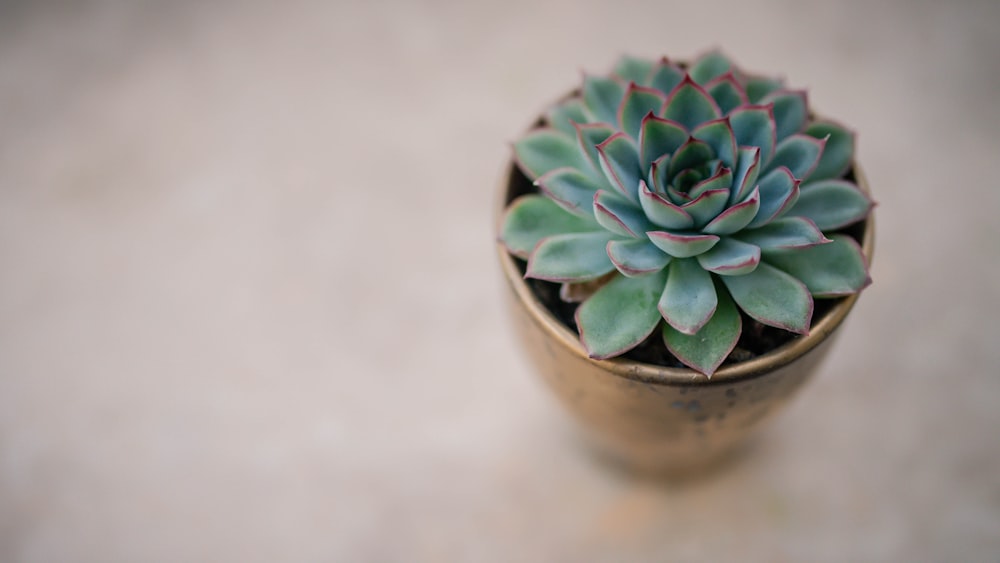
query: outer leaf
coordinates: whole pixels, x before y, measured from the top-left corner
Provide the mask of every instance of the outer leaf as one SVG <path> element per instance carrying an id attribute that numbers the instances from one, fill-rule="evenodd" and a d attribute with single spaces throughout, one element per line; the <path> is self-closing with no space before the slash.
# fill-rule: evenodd
<path id="1" fill-rule="evenodd" d="M 776 142 L 776 129 L 772 106 L 746 106 L 734 110 L 729 116 L 738 147 L 760 147 L 761 152 L 760 159 L 761 163 L 768 163 L 774 153 Z"/>
<path id="2" fill-rule="evenodd" d="M 688 139 L 689 135 L 680 124 L 650 114 L 644 117 L 640 126 L 639 143 L 641 155 L 641 165 L 643 170 L 648 170 L 654 161 L 662 156 L 674 154 Z"/>
<path id="3" fill-rule="evenodd" d="M 600 232 L 576 233 L 555 235 L 541 240 L 530 256 L 525 277 L 557 282 L 581 282 L 596 279 L 613 270 L 614 266 L 606 252 L 606 245 L 614 236 L 605 230 Z"/>
<path id="4" fill-rule="evenodd" d="M 649 190 L 645 183 L 640 183 L 639 199 L 640 204 L 647 218 L 655 224 L 666 229 L 679 230 L 688 229 L 694 227 L 694 219 L 685 211 L 665 198 Z"/>
<path id="5" fill-rule="evenodd" d="M 806 91 L 778 90 L 767 95 L 761 101 L 762 105 L 772 104 L 775 118 L 777 138 L 779 142 L 792 134 L 801 132 L 804 128 L 808 117 L 808 107 Z"/>
<path id="6" fill-rule="evenodd" d="M 746 198 L 756 185 L 757 180 L 760 170 L 761 152 L 759 147 L 741 147 L 738 151 L 738 157 L 737 166 L 733 174 L 733 186 L 730 197 L 730 205 Z"/>
<path id="7" fill-rule="evenodd" d="M 679 259 L 671 262 L 665 288 L 658 304 L 659 311 L 668 324 L 684 334 L 694 334 L 710 319 L 717 305 L 717 297 L 712 277 L 694 259 Z"/>
<path id="8" fill-rule="evenodd" d="M 861 220 L 867 216 L 873 205 L 872 201 L 855 185 L 845 180 L 823 180 L 816 182 L 810 182 L 807 188 L 802 190 L 798 200 L 787 214 L 791 216 L 800 216 L 812 219 L 821 230 L 835 230 Z"/>
<path id="9" fill-rule="evenodd" d="M 603 226 L 610 231 L 621 235 L 635 238 L 642 237 L 645 232 L 657 228 L 646 217 L 638 205 L 624 199 L 620 196 L 603 190 L 596 193 L 593 200 L 595 219 Z"/>
<path id="10" fill-rule="evenodd" d="M 751 76 L 746 81 L 746 90 L 751 104 L 759 104 L 766 95 L 783 87 L 783 81 L 768 77 Z"/>
<path id="11" fill-rule="evenodd" d="M 706 233 L 720 235 L 727 235 L 740 231 L 750 223 L 756 216 L 760 207 L 761 201 L 759 189 L 755 188 L 745 200 L 730 207 L 710 221 L 702 230 Z"/>
<path id="12" fill-rule="evenodd" d="M 571 167 L 585 172 L 589 165 L 571 137 L 552 128 L 539 128 L 531 131 L 514 143 L 514 149 L 515 159 L 519 167 L 527 176 L 533 180 L 550 171 L 565 167 Z"/>
<path id="13" fill-rule="evenodd" d="M 639 182 L 643 177 L 640 166 L 638 150 L 634 143 L 625 133 L 619 132 L 609 138 L 598 146 L 597 149 L 602 170 L 612 185 L 632 201 L 638 202 L 638 190 Z"/>
<path id="14" fill-rule="evenodd" d="M 585 155 L 593 170 L 597 172 L 599 176 L 602 176 L 599 155 L 596 147 L 605 141 L 617 132 L 613 126 L 605 123 L 588 123 L 584 124 L 574 124 L 574 133 L 576 136 L 580 151 Z"/>
<path id="15" fill-rule="evenodd" d="M 751 317 L 766 325 L 773 326 L 801 334 L 808 334 L 813 308 L 813 300 L 805 285 L 800 281 L 781 270 L 762 262 L 753 272 L 738 276 L 724 276 L 720 277 L 738 306 Z"/>
<path id="16" fill-rule="evenodd" d="M 714 79 L 732 71 L 734 67 L 733 63 L 719 51 L 711 51 L 699 57 L 692 65 L 690 72 L 691 77 L 699 84 L 706 84 Z"/>
<path id="17" fill-rule="evenodd" d="M 581 340 L 591 358 L 603 359 L 623 354 L 644 341 L 660 322 L 660 315 L 656 308 L 656 304 L 663 289 L 665 281 L 665 271 L 637 278 L 617 277 L 598 290 L 577 309 L 576 319 L 581 335 Z"/>
<path id="18" fill-rule="evenodd" d="M 765 173 L 769 172 L 782 166 L 787 167 L 794 176 L 799 179 L 807 177 L 817 165 L 825 144 L 825 140 L 815 138 L 802 134 L 795 134 L 783 140 L 777 145 L 774 157 L 765 169 Z"/>
<path id="19" fill-rule="evenodd" d="M 819 162 L 808 178 L 809 181 L 840 178 L 847 172 L 854 154 L 856 142 L 854 133 L 833 122 L 827 121 L 811 123 L 806 129 L 806 134 L 817 139 L 827 139 Z"/>
<path id="20" fill-rule="evenodd" d="M 675 152 L 671 159 L 669 167 L 668 175 L 672 178 L 682 171 L 689 168 L 701 165 L 713 158 L 714 154 L 712 150 L 707 143 L 691 138 Z"/>
<path id="21" fill-rule="evenodd" d="M 738 107 L 746 105 L 750 103 L 745 90 L 737 80 L 732 72 L 728 72 L 706 84 L 706 89 L 719 106 L 724 116 Z"/>
<path id="22" fill-rule="evenodd" d="M 753 221 L 747 227 L 754 228 L 765 225 L 771 221 L 780 217 L 792 207 L 799 197 L 799 182 L 786 167 L 780 167 L 763 176 L 758 185 L 761 195 L 761 207 Z"/>
<path id="23" fill-rule="evenodd" d="M 535 183 L 545 194 L 569 212 L 593 218 L 593 202 L 595 193 L 605 186 L 594 181 L 588 176 L 573 168 L 560 168 L 549 172 L 541 176 Z"/>
<path id="24" fill-rule="evenodd" d="M 616 124 L 617 116 L 617 111 L 625 89 L 623 84 L 611 78 L 585 76 L 582 90 L 584 104 L 591 114 L 599 121 Z"/>
<path id="25" fill-rule="evenodd" d="M 614 240 L 609 242 L 607 246 L 607 252 L 615 266 L 625 276 L 634 277 L 662 270 L 671 261 L 671 257 L 663 252 L 648 240 L 644 239 L 636 240 Z"/>
<path id="26" fill-rule="evenodd" d="M 681 68 L 664 58 L 653 68 L 649 81 L 650 86 L 658 89 L 666 94 L 670 93 L 674 88 L 682 82 L 686 74 Z"/>
<path id="27" fill-rule="evenodd" d="M 586 218 L 569 213 L 548 198 L 535 194 L 528 194 L 520 197 L 510 204 L 504 215 L 501 227 L 500 240 L 512 254 L 525 260 L 538 243 L 544 238 L 559 234 L 599 231 L 603 230 L 592 217 Z"/>
<path id="28" fill-rule="evenodd" d="M 631 82 L 623 98 L 617 114 L 618 120 L 624 132 L 633 138 L 638 139 L 641 125 L 644 117 L 651 113 L 655 114 L 666 101 L 665 95 L 657 89 L 646 88 Z"/>
<path id="29" fill-rule="evenodd" d="M 684 80 L 670 93 L 662 111 L 663 117 L 678 122 L 690 131 L 702 123 L 722 117 L 721 111 L 711 96 L 700 86 L 693 81 L 689 76 L 685 76 Z"/>
<path id="30" fill-rule="evenodd" d="M 723 238 L 717 245 L 710 250 L 698 256 L 697 260 L 702 268 L 708 271 L 727 276 L 736 276 L 748 274 L 757 268 L 760 262 L 761 251 L 759 247 L 729 238 Z"/>
<path id="31" fill-rule="evenodd" d="M 729 189 L 717 189 L 715 190 L 705 191 L 694 200 L 680 207 L 695 220 L 695 227 L 700 229 L 721 213 L 725 208 L 729 198 Z"/>
<path id="32" fill-rule="evenodd" d="M 626 55 L 621 57 L 615 66 L 613 72 L 625 82 L 634 82 L 642 86 L 649 85 L 647 81 L 652 71 L 653 65 L 651 61 L 644 59 Z"/>
<path id="33" fill-rule="evenodd" d="M 731 169 L 735 167 L 737 146 L 735 136 L 728 117 L 704 123 L 696 128 L 691 136 L 708 144 L 715 154 L 716 158 L 720 159 L 725 166 Z"/>
<path id="34" fill-rule="evenodd" d="M 577 98 L 573 98 L 557 104 L 551 108 L 546 114 L 546 119 L 549 125 L 561 132 L 571 136 L 577 134 L 573 123 L 585 123 L 590 121 L 589 117 L 581 99 Z"/>
<path id="35" fill-rule="evenodd" d="M 662 231 L 653 231 L 646 233 L 650 240 L 663 251 L 675 258 L 685 258 L 695 256 L 709 250 L 719 241 L 719 237 L 713 235 L 691 234 L 678 234 Z"/>
<path id="36" fill-rule="evenodd" d="M 860 291 L 870 283 L 867 264 L 860 247 L 853 239 L 845 235 L 831 235 L 832 242 L 806 248 L 782 250 L 770 250 L 764 255 L 767 262 L 801 280 L 812 294 L 818 297 L 833 297 L 847 295 Z"/>
<path id="37" fill-rule="evenodd" d="M 764 249 L 801 248 L 829 242 L 820 230 L 811 220 L 800 217 L 785 217 L 771 222 L 761 227 L 742 231 L 735 236 L 740 240 L 760 247 Z"/>
<path id="38" fill-rule="evenodd" d="M 742 321 L 738 310 L 726 291 L 719 291 L 716 311 L 709 321 L 695 335 L 685 335 L 665 323 L 663 330 L 663 338 L 668 350 L 684 364 L 710 377 L 719 367 L 737 344 L 742 330 Z"/>

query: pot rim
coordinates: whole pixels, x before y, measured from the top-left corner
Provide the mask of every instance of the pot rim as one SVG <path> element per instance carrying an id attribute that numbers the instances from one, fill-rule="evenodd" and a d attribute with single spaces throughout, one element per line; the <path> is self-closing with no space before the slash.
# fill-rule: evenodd
<path id="1" fill-rule="evenodd" d="M 523 278 L 513 257 L 497 238 L 496 245 L 504 275 L 529 314 L 549 336 L 582 360 L 589 362 L 616 376 L 641 382 L 666 385 L 713 385 L 762 376 L 795 361 L 819 345 L 838 328 L 857 301 L 860 292 L 842 298 L 812 325 L 808 334 L 794 339 L 766 353 L 749 360 L 722 366 L 710 378 L 690 368 L 676 368 L 640 362 L 621 357 L 604 360 L 597 360 L 589 357 L 576 334 L 554 316 L 532 291 Z M 494 233 L 499 233 L 507 203 L 509 187 L 517 169 L 515 163 L 510 159 L 502 176 L 494 213 Z M 870 212 L 864 223 L 861 248 L 870 269 L 872 261 L 874 244 L 874 212 Z M 867 180 L 855 161 L 851 161 L 855 182 L 864 193 L 871 195 Z"/>

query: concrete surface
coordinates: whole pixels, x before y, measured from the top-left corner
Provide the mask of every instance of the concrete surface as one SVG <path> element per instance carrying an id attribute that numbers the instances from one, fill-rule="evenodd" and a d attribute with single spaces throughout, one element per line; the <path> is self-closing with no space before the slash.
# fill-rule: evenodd
<path id="1" fill-rule="evenodd" d="M 569 2 L 296 2 L 14 2 L 0 7 L 0 562 L 513 561 L 987 561 L 1000 559 L 1000 283 L 998 157 L 1000 153 L 1000 4 L 993 2 Z M 622 52 L 690 56 L 712 45 L 722 46 L 749 69 L 784 73 L 794 85 L 811 88 L 814 107 L 859 129 L 861 159 L 880 203 L 875 276 L 824 371 L 732 467 L 694 482 L 669 484 L 635 480 L 596 463 L 579 447 L 571 424 L 519 356 L 497 300 L 501 287 L 493 255 L 490 204 L 507 145 L 546 102 L 574 85 L 580 68 L 601 72 Z"/>

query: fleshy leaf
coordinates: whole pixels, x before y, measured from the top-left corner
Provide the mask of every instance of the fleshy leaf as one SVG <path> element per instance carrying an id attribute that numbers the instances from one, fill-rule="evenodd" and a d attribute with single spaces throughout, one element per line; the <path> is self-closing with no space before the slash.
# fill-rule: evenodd
<path id="1" fill-rule="evenodd" d="M 695 256 L 709 250 L 719 241 L 719 237 L 714 235 L 694 234 L 677 234 L 664 231 L 653 231 L 646 233 L 650 240 L 663 251 L 675 258 L 685 258 Z"/>
<path id="2" fill-rule="evenodd" d="M 612 233 L 602 231 L 597 232 L 558 234 L 541 240 L 531 254 L 528 263 L 526 277 L 558 282 L 581 282 L 595 279 L 615 269 L 606 251 L 606 245 L 613 237 Z"/>
<path id="3" fill-rule="evenodd" d="M 638 202 L 637 194 L 639 181 L 643 178 L 636 144 L 624 133 L 620 132 L 611 136 L 597 147 L 601 168 L 611 185 L 632 201 Z"/>
<path id="4" fill-rule="evenodd" d="M 729 238 L 723 238 L 717 245 L 710 250 L 696 257 L 701 267 L 708 271 L 727 276 L 745 275 L 756 269 L 760 262 L 761 254 L 761 249 L 757 246 Z"/>
<path id="5" fill-rule="evenodd" d="M 643 170 L 648 170 L 654 161 L 664 155 L 672 155 L 688 140 L 689 135 L 680 124 L 650 114 L 644 117 L 640 127 L 639 142 L 641 157 L 641 165 Z"/>
<path id="6" fill-rule="evenodd" d="M 766 261 L 760 263 L 754 271 L 744 275 L 720 277 L 738 306 L 752 318 L 763 324 L 780 328 L 801 334 L 808 334 L 813 308 L 813 300 L 805 285 L 800 281 L 789 274 L 770 265 Z"/>
<path id="7" fill-rule="evenodd" d="M 707 179 L 696 184 L 689 190 L 688 195 L 692 198 L 697 198 L 709 191 L 720 190 L 724 189 L 728 192 L 731 188 L 733 181 L 732 171 L 728 168 L 722 166 L 716 174 Z"/>
<path id="8" fill-rule="evenodd" d="M 618 271 L 626 276 L 633 277 L 642 275 L 661 270 L 671 261 L 671 257 L 652 244 L 648 239 L 638 239 L 636 240 L 612 240 L 607 245 L 607 252 Z"/>
<path id="9" fill-rule="evenodd" d="M 546 120 L 549 125 L 561 132 L 572 136 L 576 134 L 574 123 L 586 123 L 589 119 L 585 108 L 581 99 L 577 98 L 573 98 L 557 104 L 551 108 L 546 114 Z"/>
<path id="10" fill-rule="evenodd" d="M 645 232 L 657 228 L 646 217 L 642 210 L 635 204 L 613 193 L 601 190 L 597 192 L 593 197 L 594 214 L 597 222 L 610 231 L 620 235 L 636 238 L 642 237 Z"/>
<path id="11" fill-rule="evenodd" d="M 809 183 L 807 188 L 803 188 L 795 205 L 789 210 L 788 215 L 810 218 L 821 230 L 835 230 L 861 220 L 867 216 L 873 204 L 869 198 L 854 184 L 845 180 L 823 180 Z"/>
<path id="12" fill-rule="evenodd" d="M 725 116 L 738 107 L 745 105 L 749 105 L 749 99 L 744 89 L 736 79 L 731 71 L 713 80 L 706 85 L 706 89 L 716 102 Z"/>
<path id="13" fill-rule="evenodd" d="M 624 94 L 624 85 L 611 78 L 585 76 L 583 86 L 583 100 L 586 107 L 596 120 L 616 125 L 617 113 L 620 102 Z"/>
<path id="14" fill-rule="evenodd" d="M 780 142 L 776 147 L 774 157 L 767 165 L 765 173 L 769 172 L 782 166 L 787 167 L 794 176 L 799 179 L 807 177 L 816 166 L 823 151 L 825 143 L 825 139 L 817 139 L 804 134 L 795 134 Z"/>
<path id="15" fill-rule="evenodd" d="M 516 161 L 521 169 L 530 179 L 534 180 L 546 173 L 558 168 L 571 167 L 585 172 L 589 165 L 572 137 L 551 128 L 540 128 L 531 131 L 513 144 Z"/>
<path id="16" fill-rule="evenodd" d="M 647 88 L 630 83 L 618 111 L 618 121 L 621 125 L 623 131 L 634 139 L 638 139 L 641 125 L 644 117 L 651 113 L 656 114 L 666 100 L 665 95 L 657 89 Z"/>
<path id="17" fill-rule="evenodd" d="M 681 209 L 685 211 L 694 219 L 696 228 L 700 228 L 710 222 L 724 210 L 727 204 L 729 197 L 729 189 L 717 189 L 703 192 L 696 199 L 681 206 Z"/>
<path id="18" fill-rule="evenodd" d="M 603 230 L 592 217 L 586 218 L 569 213 L 548 198 L 535 194 L 528 194 L 520 197 L 510 204 L 504 215 L 501 227 L 501 241 L 510 252 L 519 258 L 526 259 L 538 243 L 544 238 L 559 234 L 599 231 Z"/>
<path id="19" fill-rule="evenodd" d="M 749 224 L 747 228 L 757 228 L 780 217 L 792 207 L 799 197 L 799 180 L 795 179 L 791 172 L 786 167 L 780 167 L 764 175 L 757 184 L 761 194 L 761 207 L 753 221 Z"/>
<path id="20" fill-rule="evenodd" d="M 720 235 L 728 235 L 739 231 L 745 227 L 757 216 L 761 203 L 760 191 L 756 187 L 745 200 L 732 206 L 716 216 L 702 230 L 706 233 Z M 728 191 L 726 200 L 728 201 Z"/>
<path id="21" fill-rule="evenodd" d="M 655 193 L 663 194 L 667 193 L 669 179 L 668 175 L 670 155 L 664 155 L 652 162 L 649 172 L 649 180 L 648 184 Z"/>
<path id="22" fill-rule="evenodd" d="M 752 76 L 746 79 L 746 91 L 751 104 L 758 104 L 766 95 L 783 87 L 782 81 L 774 78 L 756 76 Z"/>
<path id="23" fill-rule="evenodd" d="M 568 211 L 585 216 L 593 217 L 593 204 L 594 194 L 605 186 L 594 181 L 588 176 L 573 168 L 560 168 L 549 172 L 541 176 L 535 183 L 546 195 L 555 201 Z"/>
<path id="24" fill-rule="evenodd" d="M 718 291 L 718 302 L 715 312 L 707 323 L 694 335 L 683 334 L 666 323 L 662 330 L 664 342 L 670 352 L 684 364 L 710 377 L 729 355 L 736 345 L 742 332 L 742 321 L 738 310 L 726 291 Z"/>
<path id="25" fill-rule="evenodd" d="M 651 191 L 645 184 L 641 182 L 639 196 L 640 204 L 648 219 L 661 227 L 674 230 L 688 229 L 694 227 L 694 220 L 688 213 L 662 196 Z"/>
<path id="26" fill-rule="evenodd" d="M 802 281 L 813 295 L 819 297 L 834 297 L 852 294 L 864 288 L 870 282 L 867 265 L 859 245 L 849 235 L 831 235 L 832 242 L 804 248 L 766 251 L 764 260 Z"/>
<path id="27" fill-rule="evenodd" d="M 707 143 L 697 140 L 693 138 L 689 138 L 674 154 L 671 159 L 668 172 L 669 177 L 673 178 L 680 172 L 686 169 L 700 165 L 713 158 L 714 154 L 712 150 Z"/>
<path id="28" fill-rule="evenodd" d="M 709 145 L 719 160 L 730 169 L 735 167 L 737 144 L 728 116 L 720 119 L 707 122 L 697 127 L 691 134 L 694 138 L 702 141 Z"/>
<path id="29" fill-rule="evenodd" d="M 778 143 L 792 134 L 801 132 L 804 128 L 808 118 L 808 107 L 806 91 L 778 90 L 767 95 L 761 101 L 762 105 L 773 104 L 773 109 L 776 126 L 777 139 Z"/>
<path id="30" fill-rule="evenodd" d="M 805 131 L 807 135 L 819 139 L 827 139 L 819 162 L 807 179 L 810 182 L 818 180 L 841 178 L 848 170 L 855 151 L 855 134 L 834 122 L 826 121 L 810 123 Z"/>
<path id="31" fill-rule="evenodd" d="M 602 175 L 599 155 L 596 147 L 605 141 L 615 133 L 616 129 L 611 125 L 604 123 L 587 123 L 585 124 L 574 124 L 574 130 L 580 150 L 584 154 L 591 165 L 593 170 Z"/>
<path id="32" fill-rule="evenodd" d="M 654 67 L 650 76 L 650 86 L 658 89 L 666 94 L 668 94 L 678 85 L 683 81 L 686 74 L 681 68 L 664 58 Z"/>
<path id="33" fill-rule="evenodd" d="M 761 163 L 768 163 L 774 153 L 776 142 L 776 131 L 772 106 L 746 106 L 737 109 L 730 113 L 730 121 L 737 143 L 739 147 L 760 147 L 761 152 L 760 159 Z"/>
<path id="34" fill-rule="evenodd" d="M 744 199 L 756 185 L 757 180 L 760 169 L 761 155 L 759 147 L 740 147 L 738 150 L 737 166 L 733 174 L 733 187 L 731 191 L 730 204 L 735 203 Z"/>
<path id="35" fill-rule="evenodd" d="M 591 358 L 603 359 L 623 354 L 643 342 L 661 321 L 656 305 L 664 286 L 666 271 L 653 274 L 632 278 L 621 276 L 614 278 L 590 297 L 577 309 L 576 318 L 583 344 Z"/>
<path id="36" fill-rule="evenodd" d="M 820 230 L 811 220 L 801 217 L 784 217 L 771 222 L 761 227 L 742 231 L 736 235 L 739 240 L 756 245 L 764 249 L 801 248 L 829 242 Z"/>
<path id="37" fill-rule="evenodd" d="M 647 85 L 647 81 L 652 71 L 653 63 L 646 59 L 626 55 L 621 57 L 615 66 L 613 72 L 625 82 L 633 82 L 642 86 Z"/>
<path id="38" fill-rule="evenodd" d="M 716 291 L 710 274 L 703 269 L 695 259 L 674 259 L 670 264 L 666 285 L 658 304 L 659 311 L 668 324 L 684 334 L 695 334 L 709 319 L 715 310 L 717 303 Z"/>
<path id="39" fill-rule="evenodd" d="M 690 74 L 693 80 L 700 84 L 706 84 L 712 80 L 729 72 L 733 69 L 733 65 L 731 61 L 718 51 L 712 51 L 700 57 L 693 63 L 690 70 Z"/>
<path id="40" fill-rule="evenodd" d="M 677 122 L 690 131 L 702 123 L 716 119 L 721 118 L 721 111 L 711 96 L 688 76 L 685 76 L 684 80 L 671 92 L 661 113 L 663 117 Z"/>

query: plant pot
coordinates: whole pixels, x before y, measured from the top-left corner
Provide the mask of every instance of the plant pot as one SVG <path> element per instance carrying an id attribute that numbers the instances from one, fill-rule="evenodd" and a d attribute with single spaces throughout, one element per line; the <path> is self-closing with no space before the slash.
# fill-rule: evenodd
<path id="1" fill-rule="evenodd" d="M 711 378 L 690 369 L 673 368 L 642 363 L 622 358 L 595 360 L 588 357 L 576 333 L 566 326 L 544 305 L 523 278 L 523 263 L 511 256 L 501 244 L 496 245 L 507 286 L 507 305 L 520 341 L 539 374 L 576 417 L 599 449 L 633 468 L 645 471 L 676 473 L 704 467 L 722 458 L 782 406 L 813 373 L 832 345 L 836 332 L 857 300 L 858 294 L 832 300 L 824 310 L 817 309 L 810 333 L 747 361 L 722 366 Z M 532 184 L 512 163 L 500 183 L 495 222 L 499 225 L 504 209 L 515 197 L 535 190 Z M 848 231 L 858 239 L 867 260 L 871 262 L 874 238 L 873 219 L 871 215 Z M 852 169 L 853 178 L 865 193 L 870 193 L 866 182 L 856 164 Z"/>

